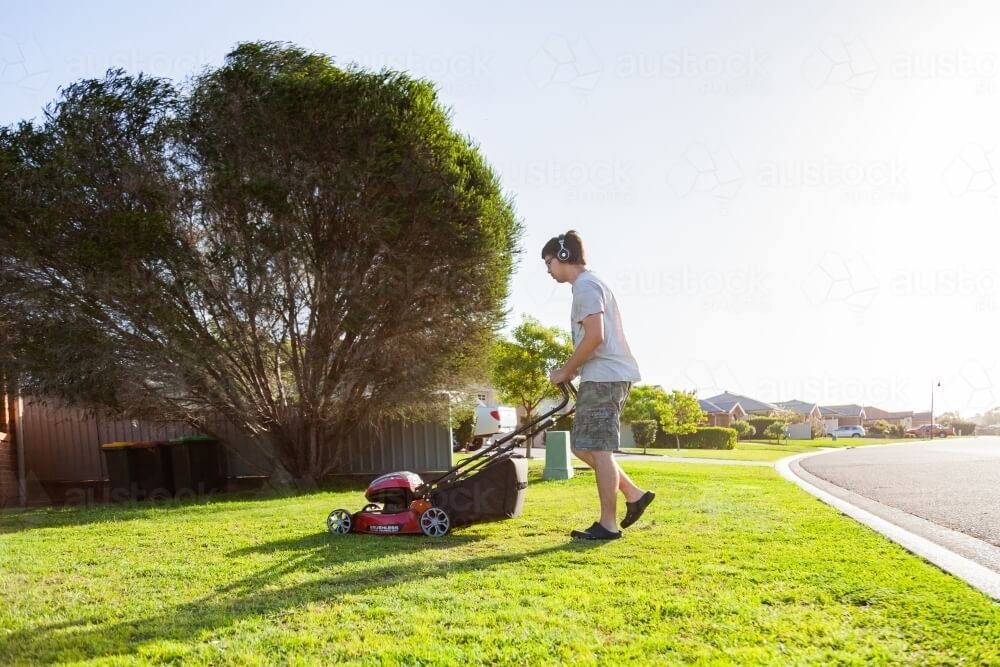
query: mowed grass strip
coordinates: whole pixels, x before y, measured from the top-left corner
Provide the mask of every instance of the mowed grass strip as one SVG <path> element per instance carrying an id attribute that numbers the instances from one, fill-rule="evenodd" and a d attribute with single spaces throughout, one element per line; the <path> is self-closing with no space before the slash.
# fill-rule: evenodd
<path id="1" fill-rule="evenodd" d="M 581 472 L 572 481 L 542 482 L 534 461 L 526 511 L 521 518 L 467 528 L 441 539 L 326 534 L 324 519 L 333 507 L 361 508 L 364 490 L 190 504 L 34 511 L 0 516 L 0 664 L 36 662 L 246 664 L 355 662 L 360 664 L 663 663 L 696 661 L 765 664 L 1000 664 L 1000 605 L 826 506 L 779 478 L 772 468 L 626 462 L 627 470 L 659 495 L 642 521 L 613 543 L 572 542 L 566 533 L 597 518 L 593 475 Z"/>
<path id="2" fill-rule="evenodd" d="M 784 440 L 779 444 L 772 441 L 739 441 L 735 449 L 729 450 L 707 449 L 678 449 L 667 447 L 647 448 L 647 455 L 690 458 L 702 458 L 751 461 L 774 461 L 798 453 L 818 451 L 823 449 L 918 442 L 912 439 L 903 440 L 868 438 L 839 438 L 835 441 L 826 437 L 812 440 L 800 440 L 794 439 Z M 628 453 L 643 453 L 642 448 L 628 447 L 622 450 Z"/>

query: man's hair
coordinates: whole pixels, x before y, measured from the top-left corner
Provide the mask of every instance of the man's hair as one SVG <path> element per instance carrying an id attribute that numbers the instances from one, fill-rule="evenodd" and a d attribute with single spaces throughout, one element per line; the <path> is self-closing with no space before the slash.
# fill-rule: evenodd
<path id="1" fill-rule="evenodd" d="M 563 246 L 569 253 L 569 257 L 562 263 L 578 265 L 585 265 L 586 261 L 585 252 L 582 240 L 578 232 L 574 230 L 570 230 L 563 235 Z M 544 244 L 541 254 L 542 260 L 549 256 L 557 257 L 560 250 L 560 237 L 553 237 Z"/>

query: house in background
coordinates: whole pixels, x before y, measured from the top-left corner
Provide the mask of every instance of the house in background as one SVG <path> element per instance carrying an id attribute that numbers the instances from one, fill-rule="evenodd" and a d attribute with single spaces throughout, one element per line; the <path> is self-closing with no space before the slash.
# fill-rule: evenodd
<path id="1" fill-rule="evenodd" d="M 708 400 L 698 399 L 699 405 L 707 417 L 706 425 L 711 426 L 729 427 L 733 421 L 746 419 L 748 415 L 739 402 L 734 403 L 726 409 Z"/>
<path id="2" fill-rule="evenodd" d="M 836 426 L 862 426 L 867 417 L 863 406 L 855 404 L 847 404 L 843 405 L 834 405 L 820 406 L 821 412 L 824 420 L 833 419 L 837 420 Z"/>
<path id="3" fill-rule="evenodd" d="M 910 428 L 917 428 L 917 427 L 930 424 L 932 416 L 930 410 L 925 412 L 914 412 L 912 416 Z"/>
<path id="4" fill-rule="evenodd" d="M 475 385 L 469 388 L 468 392 L 473 395 L 479 405 L 494 406 L 499 405 L 499 400 L 495 388 L 487 384 Z"/>
<path id="5" fill-rule="evenodd" d="M 901 426 L 905 429 L 909 429 L 913 427 L 913 411 L 897 411 L 895 412 L 883 410 L 874 406 L 864 406 L 864 410 L 866 416 L 864 424 L 866 426 L 876 421 L 882 420 L 892 424 Z"/>
<path id="6" fill-rule="evenodd" d="M 744 412 L 746 416 L 767 416 L 776 411 L 781 411 L 776 405 L 727 391 L 715 396 L 709 397 L 704 400 L 727 412 L 735 405 L 738 404 Z"/>
<path id="7" fill-rule="evenodd" d="M 824 428 L 825 424 L 824 417 L 819 405 L 814 403 L 794 399 L 789 401 L 778 402 L 774 404 L 783 410 L 794 413 L 802 417 L 805 422 L 820 429 Z"/>

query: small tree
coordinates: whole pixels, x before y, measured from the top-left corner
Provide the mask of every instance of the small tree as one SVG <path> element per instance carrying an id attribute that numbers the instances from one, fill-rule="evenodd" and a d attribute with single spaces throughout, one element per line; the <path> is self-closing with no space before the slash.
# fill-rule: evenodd
<path id="1" fill-rule="evenodd" d="M 669 395 L 668 402 L 669 409 L 660 414 L 660 427 L 666 435 L 674 435 L 677 449 L 680 449 L 680 436 L 695 433 L 700 425 L 705 421 L 705 414 L 702 410 L 693 392 L 686 392 L 674 389 Z"/>
<path id="2" fill-rule="evenodd" d="M 735 420 L 730 425 L 737 433 L 738 439 L 742 440 L 752 438 L 756 433 L 755 427 L 744 420 Z"/>
<path id="3" fill-rule="evenodd" d="M 787 424 L 781 421 L 776 421 L 767 427 L 764 433 L 765 438 L 771 440 L 775 440 L 777 444 L 780 444 L 781 439 L 784 437 Z"/>
<path id="4" fill-rule="evenodd" d="M 658 423 L 663 412 L 670 409 L 670 402 L 669 395 L 662 387 L 654 385 L 641 385 L 632 388 L 621 414 L 621 422 L 632 423 L 645 420 L 651 420 Z"/>
<path id="5" fill-rule="evenodd" d="M 544 399 L 557 397 L 561 394 L 548 378 L 549 369 L 563 365 L 573 352 L 573 346 L 568 332 L 557 327 L 546 327 L 534 318 L 525 317 L 522 323 L 513 329 L 510 339 L 496 340 L 491 351 L 491 373 L 493 384 L 503 402 L 517 405 L 524 410 L 526 423 L 534 419 L 537 407 Z"/>
<path id="6" fill-rule="evenodd" d="M 656 436 L 657 422 L 653 420 L 640 420 L 631 423 L 634 441 L 638 445 L 642 447 L 644 455 L 646 453 L 647 448 L 653 444 Z"/>

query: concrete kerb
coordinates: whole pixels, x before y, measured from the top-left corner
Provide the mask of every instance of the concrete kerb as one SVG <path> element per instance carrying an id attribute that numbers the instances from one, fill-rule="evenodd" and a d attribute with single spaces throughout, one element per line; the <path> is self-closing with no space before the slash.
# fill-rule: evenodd
<path id="1" fill-rule="evenodd" d="M 899 525 L 860 506 L 877 507 L 879 514 L 900 520 L 927 533 L 974 551 L 993 550 L 1000 551 L 994 546 L 972 537 L 938 525 L 902 511 L 882 504 L 818 478 L 796 464 L 806 458 L 831 454 L 831 450 L 820 452 L 808 452 L 784 458 L 775 462 L 775 468 L 782 477 L 796 484 L 815 497 L 900 545 L 905 549 L 964 581 L 995 600 L 1000 601 L 1000 573 L 989 568 L 940 544 Z M 836 494 L 823 489 L 823 485 L 836 489 Z"/>

